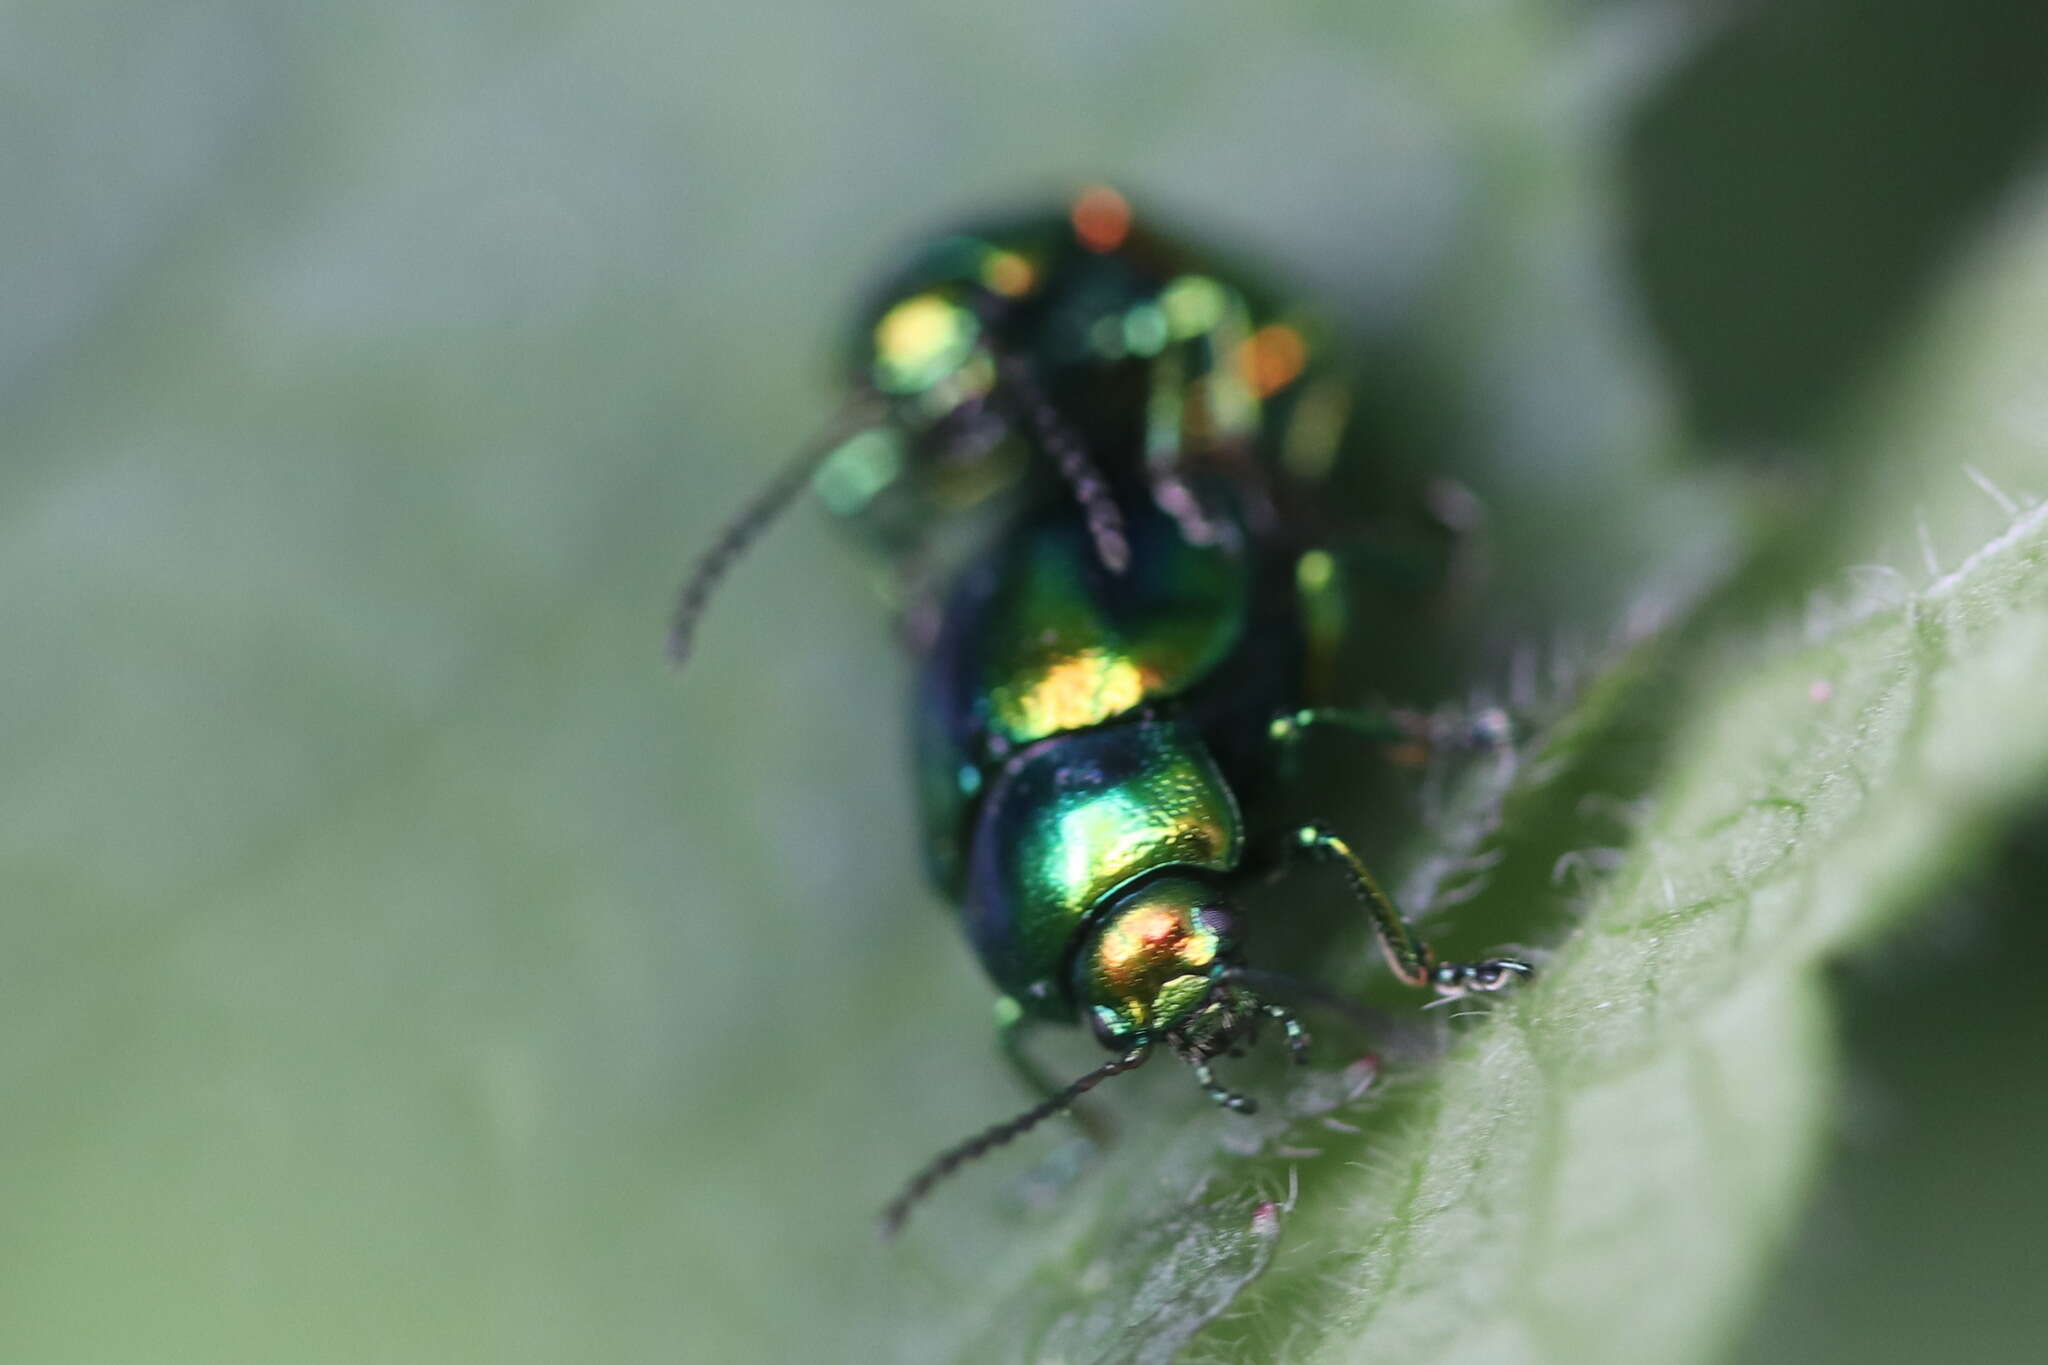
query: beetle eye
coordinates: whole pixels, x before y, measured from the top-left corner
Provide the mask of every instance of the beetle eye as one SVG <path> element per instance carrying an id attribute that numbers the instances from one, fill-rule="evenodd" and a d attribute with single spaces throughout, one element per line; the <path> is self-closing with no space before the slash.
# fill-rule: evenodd
<path id="1" fill-rule="evenodd" d="M 1113 1049 L 1121 1045 L 1129 1035 L 1128 1022 L 1113 1009 L 1107 1006 L 1097 1005 L 1089 1012 L 1089 1021 L 1096 1038 L 1103 1046 Z"/>
<path id="2" fill-rule="evenodd" d="M 1234 932 L 1234 922 L 1227 912 L 1219 908 L 1209 907 L 1197 912 L 1196 919 L 1201 928 L 1218 937 L 1228 938 Z"/>

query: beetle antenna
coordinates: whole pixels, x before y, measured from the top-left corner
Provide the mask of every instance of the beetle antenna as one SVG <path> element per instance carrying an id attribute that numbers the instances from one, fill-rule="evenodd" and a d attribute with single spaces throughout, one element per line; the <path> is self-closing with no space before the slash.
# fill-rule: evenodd
<path id="1" fill-rule="evenodd" d="M 1081 506 L 1098 558 L 1112 573 L 1123 574 L 1129 565 L 1130 551 L 1123 518 L 1104 477 L 1083 443 L 1060 415 L 1027 362 L 1018 357 L 997 354 L 1001 381 L 1011 390 L 1024 417 Z"/>
<path id="2" fill-rule="evenodd" d="M 1066 1110 L 1079 1098 L 1105 1080 L 1143 1064 L 1150 1055 L 1150 1044 L 1144 1044 L 1084 1075 L 1031 1109 L 990 1128 L 936 1156 L 911 1180 L 883 1212 L 881 1232 L 886 1240 L 898 1234 L 911 1209 L 927 1195 L 933 1186 L 961 1166 L 1018 1137 L 1044 1121 Z"/>
<path id="3" fill-rule="evenodd" d="M 688 660 L 695 631 L 712 595 L 743 552 L 793 503 L 825 460 L 857 432 L 878 420 L 880 409 L 872 395 L 860 394 L 846 404 L 822 431 L 789 460 L 737 515 L 725 524 L 713 545 L 697 559 L 679 595 L 668 635 L 667 651 L 672 663 L 679 668 Z"/>

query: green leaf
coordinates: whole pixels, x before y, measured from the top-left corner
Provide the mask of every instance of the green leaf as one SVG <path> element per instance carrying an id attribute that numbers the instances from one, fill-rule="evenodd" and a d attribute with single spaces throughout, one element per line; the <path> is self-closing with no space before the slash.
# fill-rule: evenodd
<path id="1" fill-rule="evenodd" d="M 1356 1098 L 1320 1076 L 1245 1139 L 1216 1138 L 1203 1118 L 1117 1162 L 1056 1274 L 1040 1276 L 963 1358 L 1167 1359 L 1192 1338 L 1195 1359 L 1620 1361 L 1705 1359 L 1734 1328 L 1802 1204 L 1835 1086 L 1822 968 L 1918 905 L 2048 778 L 2048 505 L 2028 505 L 1939 456 L 1926 482 L 1920 454 L 1875 448 L 1860 506 L 1892 502 L 1893 539 L 1935 525 L 2005 524 L 1948 569 L 1845 574 L 1803 619 L 1728 624 L 1738 603 L 1701 613 L 1699 625 L 1627 651 L 1532 758 L 1496 821 L 1472 826 L 1499 855 L 1493 887 L 1457 914 L 1482 920 L 1503 896 L 1531 896 L 1522 831 L 1585 801 L 1584 769 L 1615 770 L 1611 746 L 1640 749 L 1656 716 L 1673 732 L 1653 783 L 1599 810 L 1619 848 L 1567 850 L 1566 873 L 1608 864 L 1537 985 L 1458 1039 L 1439 1066 Z M 1922 450 L 1946 451 L 1988 411 L 2022 416 L 2044 386 L 2038 321 L 2048 303 L 2048 214 L 2024 202 L 1913 365 L 1895 368 L 1864 429 L 1897 433 L 1904 399 Z M 2021 470 L 2048 443 L 2021 419 L 1976 451 L 1993 468 Z M 1950 495 L 1935 505 L 1895 501 L 1930 489 Z"/>
<path id="2" fill-rule="evenodd" d="M 1676 586 L 1651 594 L 1673 625 L 1576 664 L 1575 704 L 1507 775 L 1480 772 L 1437 819 L 1385 841 L 1412 904 L 1484 889 L 1435 925 L 1461 951 L 1512 938 L 1556 948 L 1543 983 L 1487 1021 L 1424 1016 L 1378 1041 L 1387 1063 L 1373 1087 L 1339 1055 L 1251 1123 L 1214 1114 L 1166 1067 L 1117 1082 L 1106 1158 L 1046 1137 L 962 1176 L 893 1249 L 871 1237 L 878 1204 L 931 1149 L 1017 1105 L 984 1037 L 988 992 L 917 867 L 899 730 L 902 670 L 848 556 L 799 521 L 745 568 L 680 681 L 660 667 L 660 632 L 678 568 L 831 402 L 824 367 L 850 296 L 894 241 L 964 211 L 1107 174 L 1294 276 L 1364 330 L 1393 451 L 1467 477 L 1493 500 L 1500 560 L 1477 635 L 1519 643 L 1606 632 L 1646 582 L 1683 585 L 1742 549 L 1743 491 L 1678 476 L 1682 437 L 1617 266 L 1610 154 L 1631 96 L 1688 43 L 1682 10 L 1527 5 L 1033 10 L 810 5 L 738 15 L 648 3 L 283 6 L 239 0 L 147 7 L 83 0 L 8 10 L 0 281 L 0 620 L 8 644 L 0 787 L 0 1196 L 0 1356 L 9 1360 L 1162 1359 L 1177 1351 L 1437 1359 L 1521 1340 L 1599 1360 L 1657 1333 L 1659 1359 L 1699 1358 L 1732 1323 L 1796 1203 L 1831 1083 L 1814 964 L 1905 908 L 2037 773 L 2039 740 L 2015 700 L 2039 641 L 2031 528 L 1956 569 L 1999 510 L 1949 464 L 1967 457 L 2017 495 L 2028 451 L 1987 421 L 2048 310 L 2002 299 L 2040 254 L 1996 260 L 1890 413 L 1842 439 L 1884 470 L 1811 515 L 1809 555 L 1780 598 L 1730 588 L 1696 619 Z M 1919 504 L 1948 587 L 1843 567 L 1919 564 Z M 1802 593 L 1819 584 L 1821 634 L 1802 639 Z"/>

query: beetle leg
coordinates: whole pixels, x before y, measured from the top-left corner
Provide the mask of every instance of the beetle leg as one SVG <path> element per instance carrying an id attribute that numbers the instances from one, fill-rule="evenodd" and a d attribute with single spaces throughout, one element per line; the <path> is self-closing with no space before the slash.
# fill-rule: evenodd
<path id="1" fill-rule="evenodd" d="M 1193 546 L 1212 546 L 1222 542 L 1226 531 L 1225 524 L 1211 520 L 1178 466 L 1166 465 L 1148 469 L 1148 482 L 1155 505 L 1172 518 L 1185 541 Z"/>
<path id="2" fill-rule="evenodd" d="M 1256 535 L 1277 529 L 1281 522 L 1270 485 L 1270 473 L 1255 457 L 1255 432 L 1216 422 L 1212 380 L 1219 334 L 1213 330 L 1166 347 L 1153 358 L 1150 368 L 1144 427 L 1144 471 L 1153 504 L 1174 521 L 1186 544 L 1209 547 L 1234 541 L 1239 531 L 1230 517 L 1213 517 L 1197 486 L 1228 485 L 1238 509 Z M 1223 329 L 1241 338 L 1242 328 Z"/>
<path id="3" fill-rule="evenodd" d="M 1512 746 L 1512 723 L 1503 709 L 1487 705 L 1467 715 L 1436 716 L 1405 709 L 1310 707 L 1282 714 L 1269 723 L 1269 736 L 1288 755 L 1308 731 L 1319 728 L 1340 730 L 1386 747 L 1397 762 L 1419 764 L 1438 751 L 1464 752 L 1468 751 L 1499 752 Z"/>
<path id="4" fill-rule="evenodd" d="M 1274 770 L 1282 784 L 1292 785 L 1302 778 L 1302 745 L 1310 731 L 1341 731 L 1379 747 L 1388 761 L 1406 769 L 1421 769 L 1438 753 L 1486 752 L 1505 759 L 1512 756 L 1512 725 L 1504 709 L 1488 705 L 1468 713 L 1428 714 L 1407 709 L 1318 707 L 1303 708 L 1276 716 L 1269 724 L 1268 735 L 1274 749 Z"/>
<path id="5" fill-rule="evenodd" d="M 1283 1029 L 1292 1060 L 1298 1065 L 1304 1065 L 1308 1062 L 1309 1035 L 1297 1016 L 1286 1006 L 1274 1003 L 1265 1003 L 1260 1006 L 1263 1013 L 1280 1023 Z"/>
<path id="6" fill-rule="evenodd" d="M 1296 514 L 1308 524 L 1322 522 L 1322 530 L 1311 538 L 1362 581 L 1396 593 L 1425 596 L 1458 594 L 1483 576 L 1484 506 L 1471 490 L 1453 479 L 1431 479 L 1416 498 L 1402 500 L 1410 505 L 1373 523 L 1329 522 L 1327 496 L 1308 501 Z"/>
<path id="7" fill-rule="evenodd" d="M 1386 959 L 1397 977 L 1410 987 L 1433 987 L 1440 995 L 1457 996 L 1477 991 L 1495 991 L 1532 975 L 1530 964 L 1514 958 L 1490 958 L 1468 963 L 1439 963 L 1431 946 L 1416 933 L 1385 894 L 1362 861 L 1340 837 L 1313 822 L 1296 829 L 1292 843 L 1296 853 L 1312 854 L 1335 863 L 1346 873 L 1353 891 L 1365 908 Z"/>
<path id="8" fill-rule="evenodd" d="M 1245 985 L 1256 992 L 1287 994 L 1315 1005 L 1343 1018 L 1362 1034 L 1382 1032 L 1389 1028 L 1390 1020 L 1348 996 L 1340 994 L 1315 982 L 1268 970 L 1234 966 L 1227 974 L 1229 979 Z M 1295 1039 L 1300 1038 L 1299 1047 L 1305 1050 L 1309 1038 L 1298 1021 L 1288 1031 L 1290 1048 L 1297 1046 Z M 1273 1005 L 1262 1006 L 1270 1013 Z"/>
<path id="9" fill-rule="evenodd" d="M 1427 719 L 1414 711 L 1391 709 L 1308 707 L 1275 716 L 1268 725 L 1268 737 L 1274 747 L 1276 768 L 1282 781 L 1291 784 L 1300 779 L 1302 744 L 1312 730 L 1340 730 L 1382 748 L 1391 760 L 1402 765 L 1418 767 L 1427 762 L 1431 750 Z"/>
<path id="10" fill-rule="evenodd" d="M 1211 1100 L 1221 1106 L 1241 1114 L 1256 1113 L 1257 1105 L 1253 1099 L 1227 1089 L 1216 1079 L 1207 1059 L 1191 1055 L 1187 1059 L 1198 1081 Z"/>

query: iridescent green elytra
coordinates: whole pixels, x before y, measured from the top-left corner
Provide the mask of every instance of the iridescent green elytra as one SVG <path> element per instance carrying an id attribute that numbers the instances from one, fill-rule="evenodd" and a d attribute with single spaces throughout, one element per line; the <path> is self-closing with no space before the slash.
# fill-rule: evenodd
<path id="1" fill-rule="evenodd" d="M 1342 869 L 1400 979 L 1448 995 L 1497 989 L 1529 974 L 1515 958 L 1443 964 L 1411 930 L 1346 843 L 1323 826 L 1277 823 L 1268 813 L 1291 747 L 1323 723 L 1412 746 L 1431 737 L 1412 716 L 1340 709 L 1324 694 L 1345 619 L 1323 486 L 1342 443 L 1349 400 L 1311 323 L 1134 221 L 1119 195 L 1085 190 L 1064 214 L 938 238 L 884 288 L 862 318 L 848 404 L 830 432 L 727 529 L 685 588 L 671 644 L 680 659 L 711 589 L 758 529 L 807 485 L 890 566 L 917 672 L 913 725 L 928 861 L 996 987 L 1006 1052 L 1045 1095 L 1035 1107 L 941 1154 L 888 1207 L 891 1231 L 936 1180 L 1164 1049 L 1184 1059 L 1214 1100 L 1243 1112 L 1254 1106 L 1216 1081 L 1209 1062 L 1254 1040 L 1262 1022 L 1278 1022 L 1300 1058 L 1307 1037 L 1289 1009 L 1254 990 L 1235 935 L 1236 889 L 1251 872 L 1309 853 Z M 1064 1088 L 1044 1084 L 1016 1046 L 1022 1025 L 1085 1019 L 1113 1058 Z M 1491 714 L 1460 738 L 1498 741 L 1502 726 Z"/>

